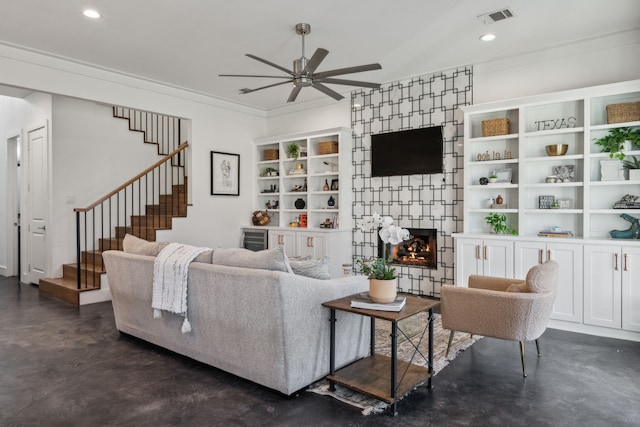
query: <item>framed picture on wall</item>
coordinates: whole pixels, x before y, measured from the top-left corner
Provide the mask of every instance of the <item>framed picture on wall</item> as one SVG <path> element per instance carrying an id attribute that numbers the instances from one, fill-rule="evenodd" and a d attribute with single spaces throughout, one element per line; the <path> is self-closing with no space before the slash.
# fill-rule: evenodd
<path id="1" fill-rule="evenodd" d="M 239 169 L 240 155 L 230 153 L 211 151 L 211 195 L 216 195 L 239 196 L 239 185 L 240 173 Z"/>

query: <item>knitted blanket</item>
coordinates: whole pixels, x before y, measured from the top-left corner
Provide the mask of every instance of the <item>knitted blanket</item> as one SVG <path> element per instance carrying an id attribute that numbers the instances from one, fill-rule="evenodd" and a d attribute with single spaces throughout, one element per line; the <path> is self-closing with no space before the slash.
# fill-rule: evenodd
<path id="1" fill-rule="evenodd" d="M 192 330 L 187 314 L 188 270 L 189 264 L 202 252 L 209 250 L 209 248 L 200 248 L 178 243 L 170 243 L 163 248 L 155 259 L 153 279 L 152 307 L 154 311 L 154 318 L 161 318 L 161 309 L 184 317 L 182 328 L 182 333 L 191 332 Z"/>

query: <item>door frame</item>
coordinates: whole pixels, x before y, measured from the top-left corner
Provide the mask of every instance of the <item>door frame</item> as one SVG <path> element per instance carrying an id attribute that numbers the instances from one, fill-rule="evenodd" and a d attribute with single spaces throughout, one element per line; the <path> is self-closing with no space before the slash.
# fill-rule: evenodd
<path id="1" fill-rule="evenodd" d="M 21 223 L 22 227 L 21 240 L 22 263 L 21 270 L 21 281 L 24 283 L 31 283 L 31 273 L 30 269 L 31 259 L 31 250 L 30 233 L 29 229 L 31 218 L 31 193 L 29 190 L 31 184 L 30 179 L 30 167 L 28 147 L 29 133 L 43 128 L 47 153 L 47 199 L 45 204 L 46 208 L 46 223 L 50 223 L 52 208 L 52 160 L 51 139 L 49 123 L 47 119 L 45 122 L 29 126 L 26 131 L 23 130 L 22 148 L 28 148 L 22 151 L 22 164 L 23 168 L 22 173 L 22 196 L 23 209 L 21 209 Z M 48 236 L 45 241 L 45 255 L 46 259 L 45 263 L 44 274 L 47 278 L 51 275 L 52 267 L 52 248 L 51 227 L 49 227 Z"/>
<path id="2" fill-rule="evenodd" d="M 20 134 L 14 135 L 6 139 L 7 166 L 6 177 L 6 205 L 7 217 L 5 226 L 7 239 L 6 243 L 7 257 L 7 263 L 6 267 L 0 267 L 0 270 L 4 269 L 3 274 L 9 277 L 14 276 L 22 269 L 16 264 L 20 259 L 18 252 L 20 245 L 18 241 L 17 232 L 18 227 L 14 224 L 18 221 L 17 212 L 22 199 L 22 188 L 17 188 L 22 181 L 22 176 L 18 180 L 18 173 L 21 173 L 22 169 L 18 169 L 17 162 L 18 144 L 22 144 L 22 130 Z M 20 147 L 20 152 L 22 155 L 22 147 Z"/>

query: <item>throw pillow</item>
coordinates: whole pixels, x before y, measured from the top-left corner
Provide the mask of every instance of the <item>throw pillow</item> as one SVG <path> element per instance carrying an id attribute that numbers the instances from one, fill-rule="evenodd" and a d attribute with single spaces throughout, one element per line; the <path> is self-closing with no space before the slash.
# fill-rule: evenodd
<path id="1" fill-rule="evenodd" d="M 526 278 L 526 282 L 531 292 L 539 292 L 544 293 L 554 291 L 557 285 L 557 276 L 558 266 L 557 262 L 551 260 L 542 264 L 532 267 L 527 274 Z"/>
<path id="2" fill-rule="evenodd" d="M 151 242 L 137 237 L 129 234 L 126 234 L 123 240 L 123 252 L 141 255 L 153 256 L 157 256 L 160 251 L 169 243 L 165 242 Z"/>
<path id="3" fill-rule="evenodd" d="M 213 250 L 206 250 L 208 251 L 203 252 L 196 257 L 193 261 L 193 262 L 206 263 L 211 264 L 212 260 Z"/>
<path id="4" fill-rule="evenodd" d="M 330 279 L 329 270 L 329 257 L 325 257 L 321 259 L 296 259 L 292 258 L 289 260 L 291 268 L 295 274 L 318 279 L 325 280 Z"/>
<path id="5" fill-rule="evenodd" d="M 283 248 L 277 248 L 264 250 L 255 252 L 244 248 L 218 248 L 213 251 L 212 259 L 212 263 L 222 265 L 247 268 L 262 269 L 292 273 L 288 259 Z"/>
<path id="6" fill-rule="evenodd" d="M 506 292 L 517 292 L 526 293 L 530 292 L 529 288 L 526 282 L 517 282 L 519 283 L 514 283 L 509 286 L 506 290 Z"/>

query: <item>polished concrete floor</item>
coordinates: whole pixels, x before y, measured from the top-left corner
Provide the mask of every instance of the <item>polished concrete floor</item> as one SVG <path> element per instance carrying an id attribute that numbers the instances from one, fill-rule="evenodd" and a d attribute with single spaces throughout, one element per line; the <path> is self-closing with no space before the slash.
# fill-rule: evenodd
<path id="1" fill-rule="evenodd" d="M 39 295 L 37 287 L 18 283 L 15 278 L 0 278 L 0 426 L 350 426 L 369 425 L 392 426 L 640 426 L 640 343 L 607 339 L 547 329 L 541 340 L 543 358 L 536 358 L 534 345 L 528 345 L 528 378 L 521 377 L 518 343 L 485 338 L 464 352 L 434 378 L 434 390 L 419 388 L 399 403 L 400 416 L 395 418 L 386 414 L 363 417 L 357 409 L 330 398 L 307 392 L 289 397 L 120 333 L 115 328 L 110 302 L 77 308 Z"/>

